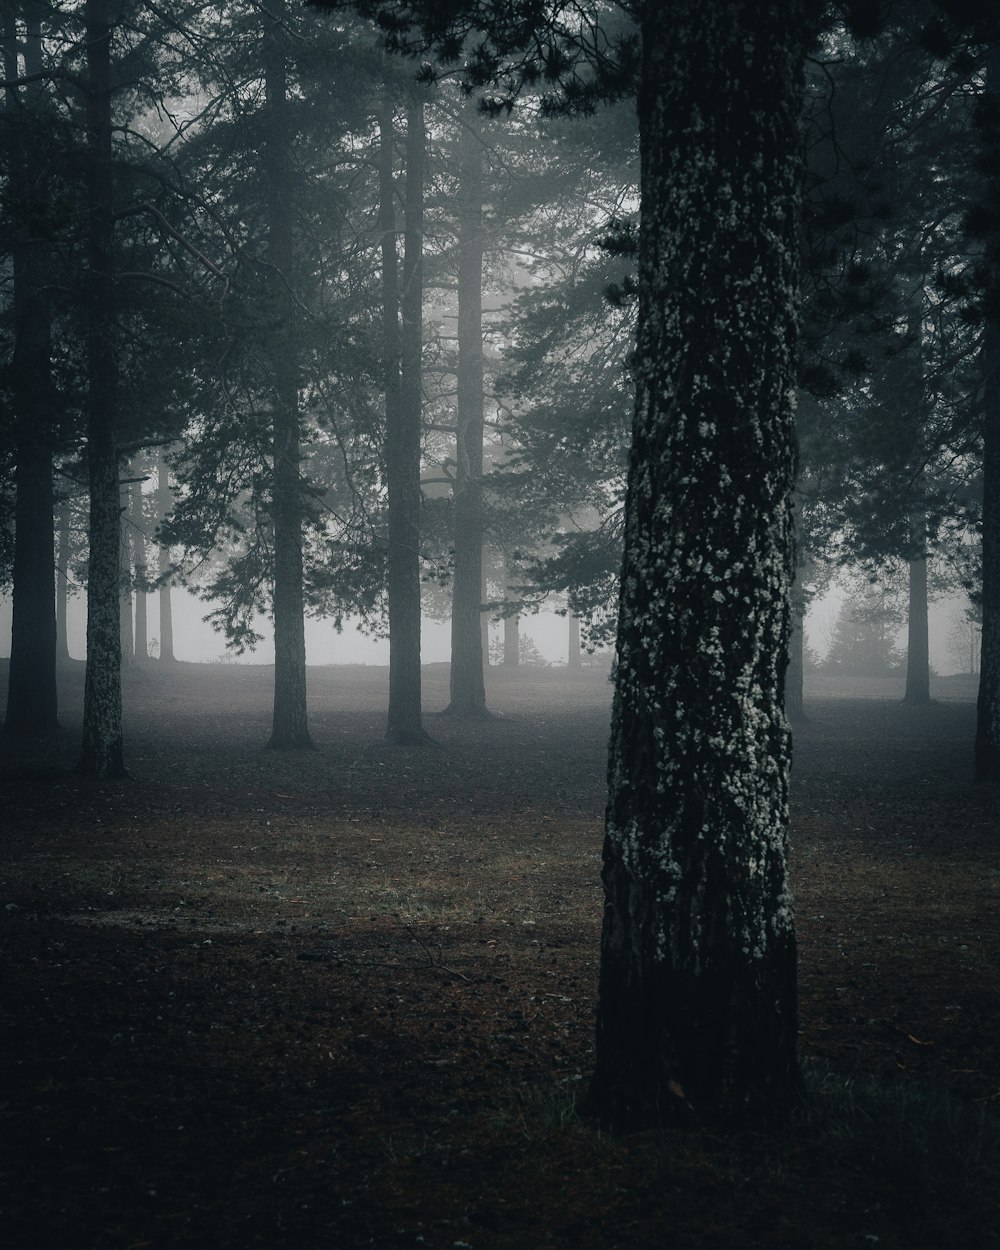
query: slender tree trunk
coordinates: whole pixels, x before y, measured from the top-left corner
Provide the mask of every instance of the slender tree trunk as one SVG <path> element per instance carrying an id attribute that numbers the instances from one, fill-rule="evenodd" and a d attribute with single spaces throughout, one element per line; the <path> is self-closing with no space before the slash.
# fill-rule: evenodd
<path id="1" fill-rule="evenodd" d="M 580 627 L 580 620 L 570 609 L 567 614 L 568 628 L 568 657 L 567 661 L 569 669 L 582 669 L 582 657 Z"/>
<path id="2" fill-rule="evenodd" d="M 480 627 L 480 641 L 484 672 L 489 666 L 489 629 L 490 615 L 489 610 L 481 606 L 479 619 Z M 482 577 L 481 581 L 480 600 L 482 606 L 489 602 L 489 587 L 487 567 L 487 556 L 484 548 L 481 554 Z"/>
<path id="3" fill-rule="evenodd" d="M 786 671 L 784 708 L 786 716 L 790 722 L 799 723 L 806 720 L 804 709 L 804 657 L 805 639 L 804 632 L 805 604 L 793 597 L 791 606 L 788 666 Z"/>
<path id="4" fill-rule="evenodd" d="M 68 661 L 70 657 L 68 642 L 68 621 L 69 569 L 71 554 L 70 534 L 71 502 L 68 493 L 60 498 L 58 510 L 58 553 L 56 565 L 56 649 L 57 661 Z"/>
<path id="5" fill-rule="evenodd" d="M 170 554 L 168 545 L 160 543 L 158 549 L 159 653 L 159 663 L 175 664 L 171 594 L 171 587 L 164 579 L 170 567 Z M 160 447 L 157 456 L 157 487 L 156 498 L 158 519 L 162 523 L 171 511 L 172 503 L 169 485 L 169 472 L 164 449 Z"/>
<path id="6" fill-rule="evenodd" d="M 503 616 L 503 667 L 517 667 L 520 663 L 520 633 L 519 626 L 520 616 L 516 612 Z M 511 567 L 509 558 L 504 556 L 504 602 L 509 603 L 512 599 Z"/>
<path id="7" fill-rule="evenodd" d="M 87 106 L 87 173 L 88 339 L 87 454 L 90 495 L 87 642 L 81 771 L 103 777 L 125 776 L 122 722 L 120 620 L 120 492 L 115 420 L 117 378 L 113 342 L 113 220 L 110 26 L 107 0 L 87 0 L 85 12 L 88 79 Z"/>
<path id="8" fill-rule="evenodd" d="M 123 667 L 131 668 L 135 660 L 134 635 L 133 600 L 132 596 L 133 584 L 131 550 L 131 485 L 123 485 L 120 521 L 120 592 L 121 598 L 120 621 L 121 654 Z"/>
<path id="9" fill-rule="evenodd" d="M 467 717 L 487 716 L 481 624 L 483 571 L 482 477 L 483 473 L 483 405 L 482 276 L 484 245 L 482 219 L 483 195 L 483 158 L 481 141 L 468 116 L 462 130 L 459 173 L 458 286 L 458 354 L 456 470 L 453 507 L 454 527 L 454 568 L 451 634 L 450 714 Z"/>
<path id="10" fill-rule="evenodd" d="M 265 62 L 267 129 L 264 157 L 268 196 L 268 228 L 269 300 L 277 325 L 271 336 L 273 475 L 273 528 L 274 562 L 273 603 L 275 674 L 272 733 L 269 748 L 311 748 L 307 719 L 300 460 L 299 370 L 291 289 L 294 281 L 293 228 L 290 155 L 292 136 L 288 114 L 285 16 L 285 0 L 276 0 L 265 19 Z"/>
<path id="11" fill-rule="evenodd" d="M 505 667 L 517 667 L 520 663 L 520 644 L 519 617 L 516 613 L 505 617 L 503 623 L 504 627 L 503 634 L 503 663 Z"/>
<path id="12" fill-rule="evenodd" d="M 982 603 L 980 669 L 974 760 L 974 781 L 1000 783 L 1000 320 L 994 311 L 987 319 L 981 357 L 983 408 Z M 994 50 L 987 61 L 986 90 L 993 106 L 1000 104 L 1000 50 Z M 995 310 L 1000 288 L 1000 268 L 995 261 L 991 277 L 991 306 Z M 994 171 L 999 155 L 994 137 L 984 156 Z M 991 188 L 995 197 L 1000 179 L 994 174 Z"/>
<path id="13" fill-rule="evenodd" d="M 148 641 L 148 601 L 144 503 L 141 483 L 137 482 L 132 487 L 130 498 L 131 506 L 131 534 L 135 589 L 134 637 L 134 656 L 137 663 L 144 664 L 149 660 Z"/>
<path id="14" fill-rule="evenodd" d="M 922 511 L 914 515 L 912 526 L 913 555 L 908 561 L 908 608 L 906 681 L 904 702 L 917 705 L 926 705 L 931 702 L 930 693 L 929 633 L 928 622 L 928 576 L 926 542 L 926 518 Z"/>
<path id="15" fill-rule="evenodd" d="M 10 169 L 9 192 L 20 208 L 22 220 L 12 241 L 13 301 L 13 354 L 9 370 L 14 410 L 15 492 L 15 524 L 11 652 L 4 732 L 17 735 L 45 735 L 58 729 L 57 712 L 54 525 L 52 470 L 53 415 L 52 409 L 50 309 L 45 291 L 47 262 L 41 239 L 32 231 L 33 201 L 42 195 L 31 183 L 31 153 L 21 144 L 16 147 Z M 37 18 L 30 16 L 25 31 L 25 73 L 31 75 L 42 70 L 41 31 Z M 17 76 L 14 16 L 5 17 L 5 66 Z M 20 107 L 17 88 L 8 88 L 7 106 L 12 112 Z M 41 87 L 27 87 L 28 108 Z"/>
<path id="16" fill-rule="evenodd" d="M 385 452 L 389 535 L 387 579 L 390 653 L 387 739 L 400 745 L 427 741 L 422 725 L 421 688 L 420 497 L 421 388 L 423 201 L 423 171 L 426 141 L 422 103 L 412 105 L 408 113 L 406 161 L 404 320 L 407 346 L 405 384 L 400 373 L 402 351 L 394 187 L 394 145 L 393 108 L 386 102 L 380 117 L 380 203 L 386 426 Z"/>
<path id="17" fill-rule="evenodd" d="M 982 546 L 983 575 L 980 676 L 978 696 L 974 778 L 976 782 L 1000 782 L 1000 320 L 987 320 L 982 354 L 983 388 L 983 479 Z M 996 91 L 1000 73 L 995 76 L 991 64 L 990 78 L 992 89 Z"/>
<path id="18" fill-rule="evenodd" d="M 592 1110 L 611 1124 L 653 1123 L 693 1114 L 729 1120 L 781 1118 L 797 1091 L 795 935 L 787 872 L 787 787 L 789 736 L 783 712 L 792 554 L 793 396 L 796 334 L 801 71 L 809 34 L 805 4 L 766 5 L 750 0 L 675 0 L 667 20 L 657 4 L 642 6 L 643 62 L 638 108 L 641 146 L 641 221 L 635 419 L 628 485 L 603 874 L 605 901 Z"/>
<path id="19" fill-rule="evenodd" d="M 12 604 L 8 595 L 0 595 L 0 653 L 9 657 L 12 627 Z"/>

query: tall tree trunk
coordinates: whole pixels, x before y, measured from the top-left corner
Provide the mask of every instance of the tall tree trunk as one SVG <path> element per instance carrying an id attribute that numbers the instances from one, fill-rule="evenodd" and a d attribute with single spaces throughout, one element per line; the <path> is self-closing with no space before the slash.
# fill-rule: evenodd
<path id="1" fill-rule="evenodd" d="M 107 0 L 86 0 L 87 86 L 87 180 L 88 334 L 87 459 L 90 492 L 87 639 L 81 771 L 103 777 L 125 776 L 122 722 L 120 624 L 120 491 L 115 419 L 117 377 L 113 341 L 113 220 L 110 26 Z"/>
<path id="2" fill-rule="evenodd" d="M 56 565 L 56 649 L 57 661 L 68 661 L 70 657 L 68 642 L 68 620 L 69 570 L 71 554 L 70 532 L 71 520 L 71 502 L 68 494 L 64 494 L 59 501 L 58 512 L 58 553 Z"/>
<path id="3" fill-rule="evenodd" d="M 405 377 L 400 374 L 402 349 L 394 187 L 394 143 L 393 108 L 386 102 L 380 117 L 379 205 L 381 238 L 385 404 L 386 412 L 385 460 L 388 503 L 389 543 L 387 577 L 390 652 L 387 739 L 398 744 L 420 743 L 428 738 L 422 727 L 421 684 L 420 490 L 422 296 L 423 202 L 423 173 L 426 139 L 422 103 L 413 104 L 407 113 L 405 235 L 403 312 L 406 341 Z"/>
<path id="4" fill-rule="evenodd" d="M 980 677 L 977 706 L 977 723 L 974 757 L 974 780 L 978 783 L 1000 781 L 1000 321 L 995 312 L 987 318 L 982 350 L 983 454 L 982 556 L 983 570 Z M 987 61 L 986 90 L 994 107 L 1000 104 L 1000 50 L 994 50 Z M 1000 267 L 995 262 L 991 278 L 991 306 L 995 310 L 1000 291 Z M 995 133 L 984 156 L 994 171 L 999 154 Z M 991 189 L 995 198 L 1000 178 L 994 173 Z"/>
<path id="5" fill-rule="evenodd" d="M 53 417 L 52 407 L 50 310 L 45 290 L 47 262 L 42 242 L 29 224 L 36 215 L 32 201 L 41 199 L 42 193 L 31 184 L 31 154 L 26 143 L 17 144 L 10 168 L 9 191 L 20 210 L 21 225 L 17 226 L 12 248 L 14 299 L 13 352 L 10 375 L 14 414 L 15 488 L 15 524 L 11 655 L 4 731 L 13 735 L 38 735 L 57 730 L 54 510 L 52 474 Z M 32 9 L 26 28 L 25 75 L 37 74 L 42 70 L 41 29 Z M 5 17 L 5 64 L 8 77 L 17 77 L 14 16 Z M 7 107 L 12 111 L 20 107 L 17 88 L 8 88 Z M 42 90 L 40 86 L 24 88 L 29 100 Z"/>
<path id="6" fill-rule="evenodd" d="M 458 356 L 456 470 L 454 494 L 454 572 L 452 602 L 450 691 L 449 714 L 475 718 L 487 715 L 481 626 L 483 571 L 482 477 L 483 473 L 483 406 L 482 275 L 484 247 L 482 217 L 483 199 L 483 155 L 480 137 L 472 124 L 473 101 L 463 127 L 460 141 L 458 255 Z"/>
<path id="7" fill-rule="evenodd" d="M 782 1116 L 796 1092 L 796 938 L 787 875 L 787 787 L 789 736 L 783 710 L 792 554 L 793 393 L 795 368 L 802 61 L 809 38 L 805 4 L 764 5 L 752 0 L 676 0 L 666 21 L 658 5 L 642 5 L 643 61 L 638 108 L 641 146 L 641 220 L 635 417 L 627 497 L 603 874 L 605 900 L 592 1109 L 611 1124 L 642 1124 L 693 1114 L 739 1120 Z"/>
<path id="8" fill-rule="evenodd" d="M 487 669 L 489 665 L 489 632 L 490 614 L 489 610 L 482 606 L 489 602 L 489 585 L 487 567 L 487 558 L 485 548 L 481 553 L 481 561 L 482 573 L 480 595 L 481 608 L 479 617 L 481 653 L 483 658 L 483 670 Z"/>
<path id="9" fill-rule="evenodd" d="M 928 610 L 928 582 L 926 520 L 925 514 L 921 511 L 914 514 L 911 527 L 912 533 L 913 553 L 908 562 L 908 609 L 906 681 L 904 702 L 917 705 L 930 704 L 930 676 Z"/>
<path id="10" fill-rule="evenodd" d="M 789 721 L 797 723 L 805 721 L 804 702 L 804 661 L 805 639 L 804 631 L 805 609 L 804 603 L 793 597 L 791 605 L 788 663 L 785 680 L 784 710 Z"/>
<path id="11" fill-rule="evenodd" d="M 160 543 L 158 547 L 158 563 L 157 567 L 159 584 L 158 596 L 159 614 L 159 663 L 175 664 L 171 593 L 171 586 L 164 580 L 170 565 L 170 554 L 168 545 Z M 161 524 L 171 511 L 172 503 L 169 485 L 169 473 L 165 450 L 160 447 L 157 456 L 157 483 L 156 500 L 158 520 Z"/>
<path id="12" fill-rule="evenodd" d="M 134 641 L 133 595 L 133 581 L 131 551 L 132 546 L 131 537 L 132 488 L 130 484 L 123 484 L 120 523 L 120 593 L 121 597 L 120 620 L 120 631 L 122 664 L 126 669 L 132 666 L 135 658 Z M 126 468 L 130 467 L 126 460 Z"/>
<path id="13" fill-rule="evenodd" d="M 987 320 L 982 354 L 983 390 L 983 473 L 982 552 L 983 573 L 980 677 L 978 696 L 974 778 L 976 782 L 1000 782 L 1000 320 Z M 990 79 L 994 92 L 1000 87 L 1000 63 L 995 76 L 991 64 Z"/>
<path id="14" fill-rule="evenodd" d="M 519 617 L 516 613 L 503 618 L 503 663 L 505 667 L 517 667 L 520 663 L 520 642 Z"/>
<path id="15" fill-rule="evenodd" d="M 292 134 L 288 115 L 285 0 L 276 0 L 265 19 L 265 73 L 267 128 L 264 161 L 268 198 L 269 303 L 277 326 L 271 332 L 273 489 L 273 610 L 275 661 L 272 733 L 269 748 L 311 748 L 307 719 L 300 460 L 299 370 L 291 289 L 294 281 L 293 226 L 290 161 Z"/>
<path id="16" fill-rule="evenodd" d="M 142 664 L 148 661 L 148 587 L 146 557 L 145 514 L 141 482 L 135 482 L 132 488 L 130 498 L 130 522 L 135 590 L 134 635 L 134 657 L 136 662 Z"/>
<path id="17" fill-rule="evenodd" d="M 520 665 L 520 634 L 519 625 L 520 617 L 518 613 L 512 613 L 503 617 L 503 667 L 515 667 Z M 510 603 L 514 597 L 511 579 L 511 561 L 505 554 L 504 559 L 504 597 L 505 603 Z"/>
<path id="18" fill-rule="evenodd" d="M 12 627 L 12 605 L 10 597 L 4 594 L 0 594 L 0 655 L 9 656 Z"/>
<path id="19" fill-rule="evenodd" d="M 580 627 L 580 620 L 570 608 L 567 613 L 568 629 L 568 655 L 567 664 L 570 669 L 582 669 L 582 657 Z"/>

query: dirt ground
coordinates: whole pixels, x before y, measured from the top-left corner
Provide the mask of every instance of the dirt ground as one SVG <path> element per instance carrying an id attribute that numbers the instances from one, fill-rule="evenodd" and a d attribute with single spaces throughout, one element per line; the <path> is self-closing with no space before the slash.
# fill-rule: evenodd
<path id="1" fill-rule="evenodd" d="M 314 752 L 267 752 L 271 671 L 260 667 L 183 665 L 134 671 L 125 690 L 129 781 L 102 783 L 75 776 L 83 669 L 74 663 L 61 676 L 63 734 L 57 742 L 0 754 L 0 1243 L 12 1250 L 85 1250 L 410 1247 L 444 1250 L 636 1250 L 652 1247 L 971 1250 L 1000 1243 L 1000 797 L 970 783 L 974 688 L 959 680 L 938 682 L 930 709 L 905 708 L 892 682 L 873 692 L 816 680 L 795 742 L 793 837 L 801 955 L 801 1048 L 809 1095 L 790 1129 L 768 1136 L 692 1129 L 612 1137 L 577 1116 L 573 1101 L 590 1073 L 600 914 L 599 865 L 609 693 L 605 672 L 491 671 L 492 720 L 471 724 L 428 716 L 437 747 L 393 749 L 382 743 L 387 673 L 374 667 L 309 670 Z M 447 668 L 426 669 L 425 707 L 445 706 Z"/>

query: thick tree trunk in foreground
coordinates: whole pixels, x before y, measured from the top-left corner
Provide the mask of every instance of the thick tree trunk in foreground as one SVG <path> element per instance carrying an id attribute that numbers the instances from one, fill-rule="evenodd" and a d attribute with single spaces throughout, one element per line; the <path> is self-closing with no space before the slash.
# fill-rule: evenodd
<path id="1" fill-rule="evenodd" d="M 926 544 L 926 518 L 921 512 L 914 517 L 912 529 L 915 554 L 908 562 L 908 604 L 906 680 L 904 702 L 916 705 L 930 704 L 930 676 L 928 610 L 928 574 Z"/>
<path id="2" fill-rule="evenodd" d="M 422 725 L 421 688 L 420 489 L 421 397 L 420 353 L 422 336 L 423 171 L 426 139 L 422 104 L 413 104 L 408 113 L 406 160 L 404 319 L 408 343 L 405 396 L 400 371 L 401 345 L 394 178 L 393 110 L 387 104 L 380 119 L 380 210 L 386 422 L 385 451 L 389 539 L 387 578 L 390 654 L 387 739 L 400 745 L 427 741 Z"/>
<path id="3" fill-rule="evenodd" d="M 269 303 L 277 327 L 271 330 L 270 357 L 272 376 L 272 422 L 273 614 L 275 659 L 272 731 L 269 748 L 311 748 L 307 719 L 302 536 L 302 500 L 300 484 L 300 425 L 296 336 L 291 289 L 294 277 L 290 146 L 291 140 L 287 97 L 284 4 L 279 0 L 267 15 L 264 41 L 267 130 L 264 159 L 268 198 L 268 223 Z"/>
<path id="4" fill-rule="evenodd" d="M 87 455 L 90 497 L 89 530 L 87 645 L 81 771 L 106 778 L 126 775 L 123 753 L 120 630 L 120 492 L 115 422 L 116 374 L 113 341 L 113 219 L 110 34 L 107 0 L 86 0 L 88 175 L 88 358 Z"/>
<path id="5" fill-rule="evenodd" d="M 459 184 L 458 269 L 458 356 L 456 470 L 453 506 L 454 530 L 454 572 L 452 600 L 450 702 L 446 711 L 456 716 L 479 717 L 487 715 L 484 676 L 484 652 L 482 638 L 483 554 L 482 478 L 483 474 L 483 405 L 482 274 L 484 249 L 482 215 L 483 203 L 483 155 L 480 139 L 467 116 L 461 138 Z"/>
<path id="6" fill-rule="evenodd" d="M 52 478 L 53 411 L 52 406 L 50 310 L 46 293 L 46 264 L 42 241 L 33 233 L 30 223 L 40 207 L 33 203 L 41 194 L 31 183 L 31 154 L 15 133 L 8 189 L 22 219 L 12 240 L 13 312 L 13 350 L 9 373 L 14 411 L 15 499 L 11 652 L 4 731 L 10 734 L 31 736 L 54 732 L 57 728 L 54 500 Z M 26 75 L 38 73 L 42 70 L 41 33 L 37 20 L 29 21 L 24 42 Z M 9 77 L 17 77 L 13 16 L 5 19 L 5 63 Z M 8 88 L 8 107 L 12 112 L 19 107 L 18 88 Z M 29 98 L 41 90 L 40 85 L 22 89 Z"/>
<path id="7" fill-rule="evenodd" d="M 787 784 L 789 737 L 783 711 L 792 552 L 793 396 L 796 334 L 801 66 L 808 34 L 805 5 L 679 0 L 666 21 L 658 5 L 644 6 L 642 82 L 639 101 L 642 171 L 636 414 L 629 475 L 603 875 L 605 893 L 595 1070 L 590 1091 L 591 1109 L 613 1125 L 652 1123 L 691 1113 L 730 1120 L 781 1117 L 796 1091 L 796 940 L 787 875 Z"/>
<path id="8" fill-rule="evenodd" d="M 988 320 L 982 352 L 983 386 L 983 476 L 982 553 L 983 567 L 981 657 L 975 745 L 975 765 L 974 778 L 976 782 L 1000 782 L 1000 322 Z"/>
<path id="9" fill-rule="evenodd" d="M 157 570 L 160 581 L 158 594 L 159 614 L 159 663 L 175 664 L 171 595 L 171 587 L 163 579 L 169 568 L 170 562 L 169 547 L 161 543 L 158 547 L 158 559 Z M 162 523 L 171 510 L 172 504 L 169 486 L 169 473 L 165 452 L 162 447 L 158 450 L 157 463 L 157 487 L 156 498 L 158 519 Z"/>

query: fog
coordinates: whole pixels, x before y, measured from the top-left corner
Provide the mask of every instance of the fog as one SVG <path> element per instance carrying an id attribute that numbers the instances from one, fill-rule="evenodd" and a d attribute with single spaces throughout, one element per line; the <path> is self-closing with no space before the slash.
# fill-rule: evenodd
<path id="1" fill-rule="evenodd" d="M 239 655 L 226 649 L 223 638 L 204 620 L 208 605 L 180 587 L 172 590 L 175 655 L 179 661 L 191 663 L 216 663 L 271 664 L 272 636 L 267 619 L 259 619 L 256 626 L 264 638 L 255 650 Z M 363 633 L 354 621 L 347 621 L 339 634 L 329 621 L 307 618 L 305 626 L 308 665 L 388 665 L 388 640 Z M 965 670 L 956 661 L 948 638 L 966 608 L 966 599 L 952 596 L 939 599 L 929 607 L 930 660 L 933 671 L 945 677 Z M 549 610 L 520 618 L 520 635 L 529 638 L 548 665 L 565 665 L 568 659 L 567 618 Z M 806 643 L 822 660 L 828 648 L 830 631 L 845 594 L 842 589 L 834 589 L 811 605 L 806 618 Z M 450 658 L 450 624 L 425 617 L 422 623 L 421 653 L 424 664 L 447 663 Z M 85 659 L 86 597 L 81 594 L 69 598 L 67 613 L 68 646 L 72 659 Z M 0 657 L 10 656 L 11 605 L 9 597 L 0 598 Z M 150 594 L 147 604 L 151 655 L 155 656 L 159 627 L 158 596 Z M 502 624 L 489 624 L 491 646 L 501 639 Z M 901 630 L 896 644 L 905 649 L 905 630 Z"/>

